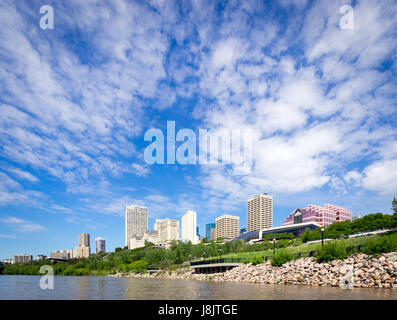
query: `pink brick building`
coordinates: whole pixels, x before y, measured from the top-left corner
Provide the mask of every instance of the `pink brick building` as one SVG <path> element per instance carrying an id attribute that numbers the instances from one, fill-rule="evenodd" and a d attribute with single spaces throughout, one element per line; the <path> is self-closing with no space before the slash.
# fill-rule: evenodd
<path id="1" fill-rule="evenodd" d="M 297 223 L 313 222 L 325 227 L 327 227 L 333 223 L 352 219 L 352 211 L 348 209 L 338 206 L 330 204 L 326 204 L 323 206 L 319 206 L 311 204 L 306 207 L 302 209 L 299 208 L 294 210 L 285 220 L 282 225 L 289 225 Z"/>

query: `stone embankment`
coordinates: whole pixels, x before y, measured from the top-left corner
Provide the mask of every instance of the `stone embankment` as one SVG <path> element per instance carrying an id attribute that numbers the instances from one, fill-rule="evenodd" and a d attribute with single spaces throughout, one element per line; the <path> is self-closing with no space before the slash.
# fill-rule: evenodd
<path id="1" fill-rule="evenodd" d="M 185 279 L 196 280 L 228 281 L 270 284 L 289 284 L 311 286 L 328 286 L 350 288 L 397 288 L 397 252 L 393 252 L 374 257 L 363 254 L 352 256 L 344 260 L 335 260 L 328 263 L 317 263 L 314 258 L 304 258 L 286 263 L 279 267 L 274 267 L 268 262 L 259 265 L 245 264 L 234 268 L 224 273 L 210 274 L 196 274 L 189 269 L 181 269 L 172 272 L 162 271 L 155 274 L 123 274 L 119 273 L 112 276 L 151 278 Z"/>

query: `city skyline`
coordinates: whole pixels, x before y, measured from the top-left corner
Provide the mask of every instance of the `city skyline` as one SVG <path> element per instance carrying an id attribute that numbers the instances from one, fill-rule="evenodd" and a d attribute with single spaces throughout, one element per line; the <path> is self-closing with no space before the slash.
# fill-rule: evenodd
<path id="1" fill-rule="evenodd" d="M 15 253 L 43 254 L 75 247 L 75 235 L 82 232 L 104 237 L 108 251 L 125 244 L 124 223 L 125 204 L 149 208 L 148 225 L 152 227 L 156 219 L 180 219 L 187 209 L 197 212 L 197 225 L 203 236 L 206 224 L 225 214 L 239 216 L 241 228 L 247 225 L 246 200 L 263 192 L 273 195 L 273 226 L 280 226 L 293 210 L 312 204 L 332 203 L 362 215 L 375 212 L 391 213 L 391 203 L 397 189 L 397 127 L 395 85 L 397 71 L 395 55 L 397 44 L 394 40 L 397 25 L 395 0 L 350 1 L 355 17 L 352 28 L 342 28 L 340 10 L 346 1 L 306 0 L 258 1 L 101 1 L 50 1 L 54 14 L 54 29 L 43 29 L 40 23 L 40 2 L 26 0 L 0 2 L 0 35 L 2 40 L 0 54 L 0 188 L 0 258 L 10 258 Z M 232 132 L 249 133 L 253 156 L 247 170 L 226 159 L 232 149 L 228 143 L 214 149 L 223 160 L 209 164 L 199 161 L 203 130 L 232 138 Z M 157 132 L 162 139 L 158 153 L 164 164 L 149 162 L 152 132 Z M 195 161 L 185 157 L 185 153 L 195 157 Z"/>
<path id="2" fill-rule="evenodd" d="M 131 214 L 131 210 L 135 210 L 133 213 L 137 210 L 139 210 L 139 214 L 144 214 L 145 226 L 142 230 L 146 230 L 144 233 L 145 237 L 148 232 L 155 232 L 157 241 L 159 240 L 159 229 L 164 222 L 167 226 L 167 229 L 170 222 L 177 223 L 178 228 L 177 228 L 178 239 L 174 239 L 175 235 L 171 238 L 174 238 L 166 241 L 168 242 L 172 240 L 190 241 L 194 244 L 201 242 L 198 238 L 193 242 L 189 239 L 182 239 L 182 229 L 179 228 L 179 224 L 185 219 L 188 223 L 184 225 L 190 226 L 185 229 L 190 231 L 185 231 L 186 234 L 191 233 L 198 236 L 199 235 L 191 231 L 200 229 L 196 224 L 197 218 L 197 214 L 195 211 L 189 210 L 181 217 L 181 221 L 168 218 L 162 219 L 156 219 L 154 226 L 154 230 L 149 230 L 147 225 L 149 208 L 138 206 L 131 205 L 125 204 L 125 217 L 124 219 L 125 223 L 124 228 L 126 237 L 125 242 L 127 238 L 127 212 Z M 210 230 L 214 230 L 217 237 L 223 237 L 226 233 L 231 233 L 234 235 L 231 237 L 226 237 L 226 240 L 230 241 L 231 240 L 239 235 L 241 230 L 246 230 L 248 224 L 240 230 L 240 220 L 241 220 L 240 216 L 235 216 L 227 214 L 223 214 L 215 218 L 215 223 L 206 223 L 205 234 L 207 234 L 207 229 L 206 231 L 208 225 L 216 225 L 219 221 L 223 221 L 227 220 L 226 225 L 222 222 L 222 231 L 216 229 L 216 227 Z M 82 244 L 83 247 L 88 245 L 88 249 L 89 249 L 91 245 L 89 233 L 78 233 L 78 245 L 74 251 L 74 249 L 66 250 L 56 250 L 50 253 L 50 257 L 54 252 L 58 255 L 70 254 L 70 257 L 87 256 L 87 253 L 80 252 L 79 254 L 78 249 Z M 327 204 L 322 207 L 318 206 L 314 204 L 309 204 L 306 208 L 326 208 L 326 210 L 332 209 L 334 211 L 338 210 L 338 211 L 342 210 L 344 215 L 348 214 L 347 215 L 348 219 L 352 220 L 353 216 L 350 210 L 348 209 L 333 205 L 334 204 Z M 261 197 L 265 197 L 271 200 L 271 207 L 273 203 L 273 196 L 265 193 L 261 193 L 251 197 L 247 201 L 247 209 L 246 213 L 247 221 L 252 218 L 252 214 L 250 211 L 250 202 Z M 291 224 L 291 222 L 286 224 L 286 221 L 289 221 L 296 211 L 302 209 L 296 209 L 286 217 L 282 224 L 276 226 L 279 227 Z M 237 219 L 237 224 L 230 229 L 230 219 Z M 101 237 L 97 237 L 95 240 L 94 247 L 97 247 L 97 240 L 105 241 L 105 239 Z M 14 253 L 13 256 L 18 255 L 31 255 L 31 253 L 27 254 L 23 253 Z M 137 236 L 133 236 L 128 239 L 134 238 L 136 242 Z M 0 260 L 7 260 L 10 258 L 0 258 Z M 38 258 L 43 252 L 39 254 L 35 254 Z M 270 229 L 265 227 L 265 228 L 259 229 L 260 230 Z M 138 239 L 140 239 L 144 236 L 138 236 Z M 90 250 L 87 250 L 89 256 L 90 254 Z M 136 222 L 136 217 L 134 217 L 134 222 Z M 306 221 L 300 221 L 299 224 Z M 272 215 L 273 215 L 273 209 L 271 210 Z M 273 216 L 271 217 L 271 221 L 273 220 Z M 107 252 L 111 252 L 115 250 L 111 250 Z M 333 222 L 327 224 L 328 226 Z M 171 231 L 167 231 L 168 234 Z M 215 238 L 210 240 L 216 240 Z M 139 244 L 141 240 L 138 240 Z M 92 253 L 98 253 L 97 251 Z M 140 211 L 144 210 L 144 212 Z M 343 221 L 343 219 L 339 221 Z M 172 231 L 173 233 L 176 231 Z"/>

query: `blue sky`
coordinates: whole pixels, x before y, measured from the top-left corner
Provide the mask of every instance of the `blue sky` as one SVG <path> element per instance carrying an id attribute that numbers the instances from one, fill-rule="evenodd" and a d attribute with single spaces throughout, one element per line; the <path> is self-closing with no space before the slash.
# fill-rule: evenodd
<path id="1" fill-rule="evenodd" d="M 264 1 L 74 1 L 14 1 L 2 0 L 0 7 L 0 258 L 10 258 L 14 253 L 47 254 L 54 250 L 75 248 L 79 232 L 89 232 L 92 240 L 99 236 L 106 238 L 108 251 L 124 244 L 124 206 L 130 203 L 149 207 L 149 224 L 151 229 L 156 218 L 179 218 L 189 209 L 196 210 L 201 234 L 205 233 L 205 224 L 224 214 L 240 215 L 242 228 L 246 223 L 246 199 L 264 191 L 274 196 L 274 226 L 279 225 L 294 208 L 314 204 L 332 203 L 349 208 L 355 213 L 391 212 L 391 199 L 397 195 L 397 146 L 396 87 L 397 7 L 395 1 L 319 1 L 298 0 Z M 144 150 L 149 144 L 144 138 L 145 131 L 159 127 L 165 134 L 167 121 L 175 121 L 176 129 L 253 130 L 253 168 L 247 175 L 234 175 L 227 165 L 149 165 L 144 158 Z M 45 3 L 54 8 L 54 30 L 40 29 L 40 8 Z M 351 4 L 354 15 L 353 29 L 342 29 L 340 7 Z"/>

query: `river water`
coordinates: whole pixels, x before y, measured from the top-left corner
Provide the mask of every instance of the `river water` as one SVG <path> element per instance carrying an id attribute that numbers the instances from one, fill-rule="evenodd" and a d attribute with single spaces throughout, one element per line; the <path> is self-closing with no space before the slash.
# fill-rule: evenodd
<path id="1" fill-rule="evenodd" d="M 174 299 L 189 300 L 212 299 L 216 300 L 229 299 L 248 299 L 281 300 L 312 299 L 339 300 L 351 299 L 356 300 L 372 299 L 381 300 L 397 299 L 397 289 L 362 289 L 344 290 L 340 288 L 324 287 L 307 287 L 288 285 L 273 285 L 207 281 L 133 278 L 96 277 L 84 276 L 75 277 L 71 276 L 54 276 L 54 289 L 41 290 L 40 285 L 40 276 L 15 276 L 1 275 L 0 280 L 0 299 L 49 299 L 53 300 L 68 299 L 124 299 L 141 300 Z"/>

